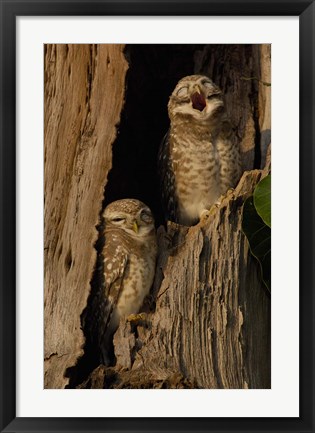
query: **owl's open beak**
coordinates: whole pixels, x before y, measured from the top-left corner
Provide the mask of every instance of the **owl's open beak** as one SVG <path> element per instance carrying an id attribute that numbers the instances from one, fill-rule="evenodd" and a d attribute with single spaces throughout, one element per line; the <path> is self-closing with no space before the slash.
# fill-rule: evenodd
<path id="1" fill-rule="evenodd" d="M 198 91 L 196 91 L 196 92 L 192 94 L 191 99 L 193 108 L 198 110 L 201 111 L 206 107 L 206 100 L 203 94 Z"/>
<path id="2" fill-rule="evenodd" d="M 134 221 L 132 228 L 132 229 L 137 235 L 138 231 L 138 225 L 136 221 Z"/>

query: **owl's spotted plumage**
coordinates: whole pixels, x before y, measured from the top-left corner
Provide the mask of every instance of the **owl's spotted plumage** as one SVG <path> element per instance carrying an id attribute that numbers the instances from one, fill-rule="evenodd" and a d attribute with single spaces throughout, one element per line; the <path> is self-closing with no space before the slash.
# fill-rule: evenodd
<path id="1" fill-rule="evenodd" d="M 112 345 L 112 338 L 119 324 L 120 319 L 139 312 L 145 297 L 149 292 L 154 278 L 157 249 L 156 236 L 154 224 L 154 219 L 150 210 L 144 203 L 134 199 L 122 199 L 109 204 L 104 211 L 105 229 L 104 228 L 105 242 L 102 253 L 103 257 L 103 270 L 104 274 L 102 292 L 97 301 L 98 305 L 94 315 L 96 321 L 95 325 L 103 363 L 108 365 L 110 361 L 108 352 Z"/>
<path id="2" fill-rule="evenodd" d="M 160 146 L 159 155 L 159 171 L 162 187 L 162 199 L 167 218 L 184 225 L 192 225 L 198 222 L 202 215 L 230 188 L 234 187 L 240 178 L 241 170 L 239 151 L 231 126 L 225 112 L 221 91 L 208 77 L 199 75 L 186 76 L 179 81 L 169 99 L 168 110 L 170 121 L 170 127 Z"/>

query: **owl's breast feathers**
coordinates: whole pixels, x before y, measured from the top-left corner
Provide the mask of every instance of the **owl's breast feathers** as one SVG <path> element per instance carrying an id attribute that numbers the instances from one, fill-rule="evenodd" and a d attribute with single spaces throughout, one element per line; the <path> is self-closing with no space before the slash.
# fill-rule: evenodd
<path id="1" fill-rule="evenodd" d="M 189 225 L 196 223 L 204 210 L 209 209 L 228 188 L 234 187 L 240 173 L 239 167 L 238 150 L 232 139 L 231 127 L 226 120 L 213 125 L 209 122 L 208 124 L 199 124 L 185 120 L 171 125 L 171 128 L 161 144 L 159 156 L 159 169 L 162 187 L 162 198 L 168 219 L 184 224 Z"/>

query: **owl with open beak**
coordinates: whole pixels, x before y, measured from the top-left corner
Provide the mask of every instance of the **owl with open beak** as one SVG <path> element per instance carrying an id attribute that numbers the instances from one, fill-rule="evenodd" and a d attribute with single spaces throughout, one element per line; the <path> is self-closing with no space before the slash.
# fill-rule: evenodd
<path id="1" fill-rule="evenodd" d="M 179 81 L 169 99 L 168 108 L 170 127 L 160 146 L 158 158 L 158 168 L 161 185 L 161 195 L 166 218 L 181 224 L 189 226 L 196 224 L 210 209 L 230 188 L 234 188 L 240 178 L 241 170 L 239 147 L 226 113 L 222 93 L 218 86 L 208 77 L 200 75 L 191 75 L 183 78 Z"/>

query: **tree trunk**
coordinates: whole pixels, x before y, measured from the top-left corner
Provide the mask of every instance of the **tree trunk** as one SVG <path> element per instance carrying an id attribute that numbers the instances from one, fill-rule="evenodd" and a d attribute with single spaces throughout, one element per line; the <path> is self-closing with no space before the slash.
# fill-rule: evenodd
<path id="1" fill-rule="evenodd" d="M 251 255 L 241 227 L 244 200 L 252 193 L 258 181 L 269 169 L 270 161 L 267 152 L 270 142 L 270 45 L 130 45 L 46 45 L 45 50 L 45 388 L 77 387 L 82 388 L 270 388 L 270 299 L 262 283 L 259 266 Z M 245 172 L 237 188 L 223 199 L 221 204 L 208 219 L 191 228 L 182 227 L 169 222 L 164 229 L 156 177 L 156 156 L 159 142 L 168 128 L 167 99 L 179 78 L 194 72 L 210 76 L 223 90 L 229 115 L 240 142 L 243 165 Z M 151 295 L 143 307 L 147 314 L 145 322 L 136 327 L 122 322 L 114 337 L 117 364 L 109 369 L 99 365 L 85 339 L 83 318 L 98 287 L 91 289 L 98 252 L 98 240 L 101 236 L 97 229 L 104 206 L 113 200 L 125 197 L 139 198 L 153 209 L 158 224 L 159 252 L 155 279 Z"/>

